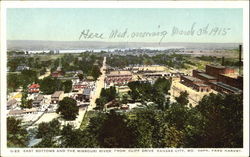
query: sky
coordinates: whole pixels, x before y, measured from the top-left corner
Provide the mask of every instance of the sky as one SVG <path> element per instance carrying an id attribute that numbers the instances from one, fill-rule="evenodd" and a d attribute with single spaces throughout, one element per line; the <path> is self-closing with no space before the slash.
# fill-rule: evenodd
<path id="1" fill-rule="evenodd" d="M 197 42 L 238 43 L 242 43 L 243 19 L 242 9 L 234 8 L 181 8 L 95 8 L 7 8 L 7 40 L 42 40 L 65 41 L 77 41 L 81 40 L 98 41 L 125 42 Z M 111 31 L 116 30 L 121 33 L 126 33 L 125 36 L 109 38 Z M 89 29 L 89 33 L 98 33 L 98 35 L 86 39 L 84 35 L 79 39 L 81 32 L 87 32 Z M 143 36 L 138 35 L 146 32 L 152 35 L 150 36 Z M 159 32 L 158 35 L 152 36 L 153 34 Z"/>

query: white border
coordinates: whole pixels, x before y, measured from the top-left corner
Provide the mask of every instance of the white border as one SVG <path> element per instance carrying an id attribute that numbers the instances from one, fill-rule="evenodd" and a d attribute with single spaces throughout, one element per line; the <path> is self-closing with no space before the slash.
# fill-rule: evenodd
<path id="1" fill-rule="evenodd" d="M 222 153 L 210 152 L 209 154 L 203 153 L 185 153 L 181 152 L 167 153 L 125 153 L 127 154 L 119 153 L 52 153 L 46 153 L 46 156 L 62 156 L 66 155 L 83 156 L 101 156 L 105 155 L 114 156 L 235 156 L 239 157 L 248 156 L 249 150 L 249 88 L 248 90 L 249 84 L 249 3 L 246 1 L 229 2 L 221 1 L 212 2 L 210 1 L 201 1 L 197 2 L 191 1 L 170 1 L 166 2 L 162 1 L 154 1 L 156 2 L 148 1 L 133 1 L 135 2 L 127 1 L 97 1 L 87 2 L 71 1 L 73 2 L 65 1 L 61 2 L 57 1 L 47 1 L 31 2 L 33 1 L 13 2 L 14 1 L 9 2 L 5 1 L 6 2 L 1 2 L 1 32 L 0 30 L 1 38 L 1 79 L 1 136 L 1 156 L 29 156 L 33 154 L 27 153 L 11 153 L 10 150 L 16 150 L 14 149 L 7 149 L 6 144 L 6 124 L 6 104 L 6 70 L 6 57 L 6 9 L 9 8 L 243 8 L 243 46 L 244 54 L 243 52 L 244 60 L 244 99 L 243 97 L 244 105 L 244 149 L 239 153 L 231 153 L 233 152 L 226 153 Z M 45 153 L 37 153 L 32 156 L 45 156 Z M 174 151 L 182 150 L 183 149 L 170 149 Z M 50 148 L 45 150 L 58 150 Z M 223 149 L 215 149 L 218 150 L 225 150 Z M 31 148 L 26 150 L 32 150 Z M 197 148 L 192 150 L 198 150 Z M 74 150 L 72 149 L 66 149 L 69 150 Z M 102 150 L 100 149 L 94 149 L 97 150 Z"/>

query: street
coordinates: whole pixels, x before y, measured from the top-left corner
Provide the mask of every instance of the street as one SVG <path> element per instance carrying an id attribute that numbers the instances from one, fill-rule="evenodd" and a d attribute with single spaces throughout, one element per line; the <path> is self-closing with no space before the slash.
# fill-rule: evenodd
<path id="1" fill-rule="evenodd" d="M 103 65 L 100 70 L 102 74 L 101 75 L 97 80 L 96 83 L 95 91 L 92 93 L 90 101 L 90 105 L 89 105 L 87 110 L 89 110 L 87 111 L 91 110 L 96 107 L 96 102 L 95 104 L 96 99 L 100 97 L 101 89 L 104 88 L 104 82 L 106 71 L 105 72 L 106 66 L 106 57 L 104 57 L 103 64 Z"/>
<path id="2" fill-rule="evenodd" d="M 39 76 L 38 80 L 39 79 L 40 80 L 46 77 L 50 76 L 51 72 L 50 73 L 50 69 L 46 69 L 46 73 L 43 75 Z"/>
<path id="3" fill-rule="evenodd" d="M 81 109 L 79 110 L 79 114 L 76 120 L 75 119 L 76 124 L 76 128 L 79 128 L 81 125 L 81 121 L 82 123 L 83 118 L 87 111 L 94 110 L 92 109 L 96 107 L 96 102 L 95 104 L 96 99 L 100 97 L 101 89 L 104 88 L 104 84 L 106 64 L 106 57 L 104 57 L 103 64 L 103 65 L 100 70 L 102 74 L 99 77 L 96 82 L 96 86 L 94 91 L 92 92 L 91 93 L 90 105 L 86 108 L 88 109 Z"/>

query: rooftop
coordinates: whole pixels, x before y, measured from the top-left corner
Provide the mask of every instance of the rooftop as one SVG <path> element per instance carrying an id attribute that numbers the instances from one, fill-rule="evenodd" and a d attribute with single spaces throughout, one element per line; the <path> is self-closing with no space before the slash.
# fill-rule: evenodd
<path id="1" fill-rule="evenodd" d="M 85 90 L 84 88 L 83 95 L 90 95 L 91 89 L 90 88 L 86 88 Z"/>
<path id="2" fill-rule="evenodd" d="M 191 76 L 182 76 L 182 77 L 194 82 L 195 81 L 203 81 L 199 79 Z"/>
<path id="3" fill-rule="evenodd" d="M 19 93 L 14 96 L 11 98 L 17 98 L 17 99 L 22 97 L 22 93 Z"/>
<path id="4" fill-rule="evenodd" d="M 220 74 L 231 78 L 238 78 L 239 75 L 236 73 L 229 73 L 227 74 Z"/>
<path id="5" fill-rule="evenodd" d="M 40 88 L 40 85 L 38 84 L 33 84 L 28 87 L 30 88 Z"/>
<path id="6" fill-rule="evenodd" d="M 42 101 L 44 97 L 43 95 L 38 95 L 35 99 L 35 101 Z"/>
<path id="7" fill-rule="evenodd" d="M 7 106 L 11 106 L 15 104 L 16 102 L 17 104 L 17 100 L 15 99 L 11 99 L 11 100 L 7 102 Z"/>
<path id="8" fill-rule="evenodd" d="M 208 87 L 208 85 L 204 84 L 195 84 L 196 86 L 203 87 Z"/>
<path id="9" fill-rule="evenodd" d="M 167 75 L 171 73 L 163 72 L 155 72 L 153 73 L 145 73 L 142 75 L 153 75 L 151 76 L 156 75 Z"/>
<path id="10" fill-rule="evenodd" d="M 225 69 L 227 67 L 224 66 L 212 64 L 208 64 L 210 65 L 206 65 L 208 66 L 220 69 Z"/>
<path id="11" fill-rule="evenodd" d="M 204 71 L 202 70 L 196 69 L 192 71 L 196 71 L 200 73 L 204 73 Z"/>
<path id="12" fill-rule="evenodd" d="M 62 93 L 63 95 L 63 91 L 55 91 L 51 97 L 59 97 Z"/>
<path id="13" fill-rule="evenodd" d="M 220 87 L 228 90 L 235 93 L 242 93 L 242 90 L 239 89 L 231 86 L 223 83 L 221 82 L 215 82 L 212 84 L 214 84 Z"/>
<path id="14" fill-rule="evenodd" d="M 9 113 L 11 115 L 20 114 L 24 113 L 23 110 L 10 110 Z"/>
<path id="15" fill-rule="evenodd" d="M 199 73 L 198 75 L 202 76 L 208 79 L 214 79 L 212 80 L 216 79 L 216 78 L 210 75 L 204 74 L 206 73 Z"/>
<path id="16" fill-rule="evenodd" d="M 23 111 L 24 113 L 29 112 L 36 112 L 37 110 L 37 108 L 29 108 L 31 109 L 26 109 Z"/>
<path id="17" fill-rule="evenodd" d="M 31 112 L 35 112 L 38 110 L 35 108 L 30 108 L 30 109 L 16 110 L 10 110 L 9 113 L 10 115 L 21 114 Z"/>
<path id="18" fill-rule="evenodd" d="M 120 75 L 131 75 L 133 74 L 129 71 L 112 71 L 108 74 L 107 75 L 107 76 Z"/>

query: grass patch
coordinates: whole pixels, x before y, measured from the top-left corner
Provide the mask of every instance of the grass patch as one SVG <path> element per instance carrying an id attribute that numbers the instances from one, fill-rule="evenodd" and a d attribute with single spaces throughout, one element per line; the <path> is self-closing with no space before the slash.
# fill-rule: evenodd
<path id="1" fill-rule="evenodd" d="M 92 111 L 87 111 L 84 116 L 82 122 L 80 126 L 80 129 L 82 129 L 86 128 L 91 118 L 96 116 L 97 112 L 98 111 L 90 110 Z"/>

